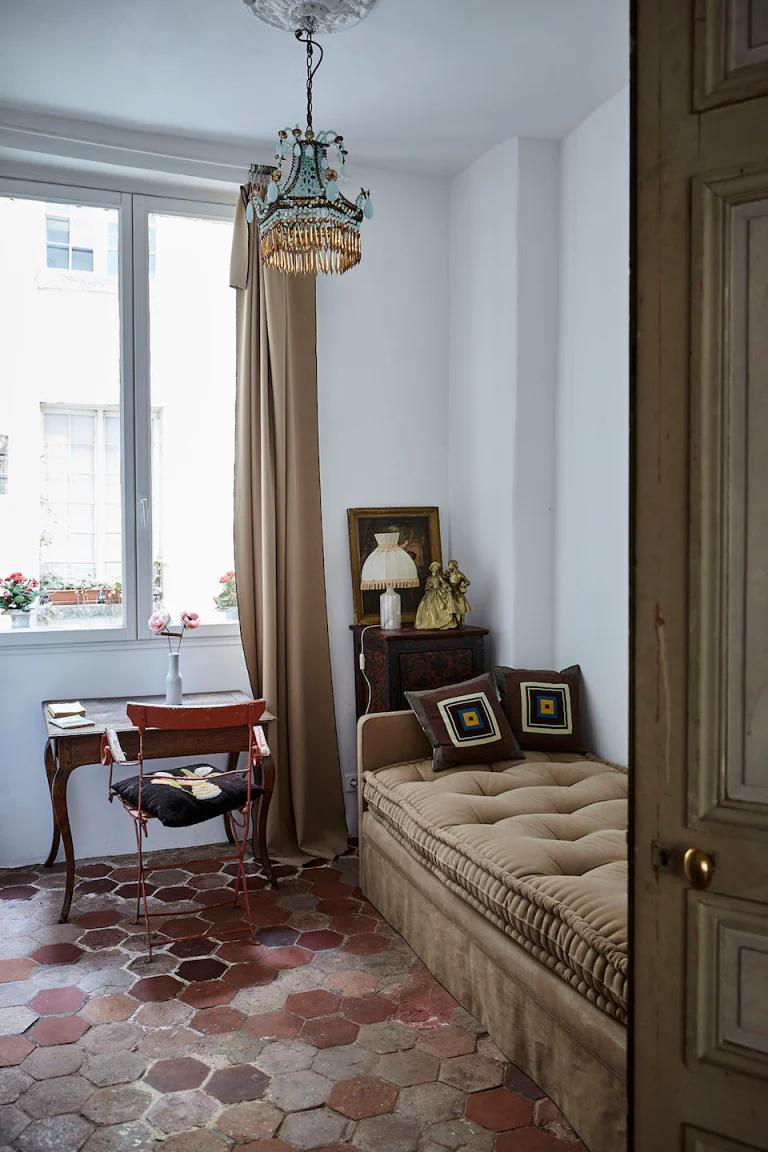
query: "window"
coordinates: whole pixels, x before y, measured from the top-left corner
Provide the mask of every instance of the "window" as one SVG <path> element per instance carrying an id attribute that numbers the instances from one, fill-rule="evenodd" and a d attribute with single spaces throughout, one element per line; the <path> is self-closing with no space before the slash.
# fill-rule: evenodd
<path id="1" fill-rule="evenodd" d="M 95 638 L 138 639 L 150 637 L 145 623 L 154 606 L 162 605 L 176 617 L 184 609 L 198 612 L 210 631 L 233 632 L 236 607 L 228 595 L 219 608 L 220 578 L 233 568 L 234 300 L 227 283 L 232 210 L 213 205 L 0 180 L 0 310 L 8 322 L 0 350 L 4 426 L 0 447 L 0 539 L 0 571 L 19 571 L 42 581 L 29 632 L 11 631 L 11 621 L 0 613 L 0 642 L 29 643 Z M 83 280 L 49 272 L 97 272 Z M 13 470 L 6 470 L 7 443 L 14 442 Z"/>
<path id="2" fill-rule="evenodd" d="M 162 245 L 162 267 L 151 280 L 149 291 L 149 348 L 151 405 L 163 418 L 153 423 L 153 562 L 158 585 L 156 598 L 178 609 L 188 608 L 198 612 L 204 622 L 217 623 L 236 614 L 230 609 L 216 607 L 215 598 L 222 590 L 221 577 L 233 568 L 233 503 L 235 367 L 235 316 L 231 290 L 228 286 L 231 225 L 225 221 L 150 212 L 147 233 Z"/>
<path id="3" fill-rule="evenodd" d="M 94 253 L 92 248 L 80 246 L 70 247 L 70 219 L 67 215 L 50 215 L 46 215 L 46 241 L 47 267 L 57 269 L 70 269 L 74 271 L 94 272 Z"/>
<path id="4" fill-rule="evenodd" d="M 0 436 L 0 495 L 7 495 L 8 477 L 8 436 L 4 434 Z"/>

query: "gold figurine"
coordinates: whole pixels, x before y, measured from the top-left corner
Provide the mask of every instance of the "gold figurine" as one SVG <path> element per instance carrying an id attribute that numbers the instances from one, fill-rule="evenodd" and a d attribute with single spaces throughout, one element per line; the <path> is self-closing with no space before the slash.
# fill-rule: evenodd
<path id="1" fill-rule="evenodd" d="M 453 614 L 456 622 L 455 627 L 463 628 L 465 615 L 470 611 L 471 607 L 466 597 L 466 593 L 470 585 L 470 581 L 460 570 L 457 561 L 450 559 L 445 577 L 451 592 Z"/>
<path id="2" fill-rule="evenodd" d="M 435 561 L 430 564 L 429 575 L 426 579 L 424 595 L 417 609 L 415 628 L 422 630 L 444 630 L 457 628 L 454 604 L 450 586 L 441 570 L 441 565 Z"/>
<path id="3" fill-rule="evenodd" d="M 417 609 L 415 628 L 422 630 L 444 630 L 464 627 L 464 616 L 470 611 L 471 607 L 466 597 L 470 582 L 466 576 L 459 568 L 457 560 L 450 560 L 445 574 L 441 570 L 441 566 L 437 561 L 430 564 L 430 573 L 426 580 L 424 595 Z"/>

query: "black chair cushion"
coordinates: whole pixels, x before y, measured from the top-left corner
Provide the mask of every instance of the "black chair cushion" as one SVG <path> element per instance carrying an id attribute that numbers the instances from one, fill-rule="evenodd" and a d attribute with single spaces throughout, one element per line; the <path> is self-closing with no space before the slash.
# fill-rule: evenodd
<path id="1" fill-rule="evenodd" d="M 247 787 L 245 771 L 226 776 L 208 764 L 198 764 L 144 775 L 142 783 L 142 811 L 169 827 L 184 827 L 196 824 L 244 806 L 247 799 Z M 113 792 L 131 807 L 138 807 L 139 777 L 135 776 L 113 784 Z M 262 793 L 262 788 L 252 784 L 251 795 L 254 799 Z"/>

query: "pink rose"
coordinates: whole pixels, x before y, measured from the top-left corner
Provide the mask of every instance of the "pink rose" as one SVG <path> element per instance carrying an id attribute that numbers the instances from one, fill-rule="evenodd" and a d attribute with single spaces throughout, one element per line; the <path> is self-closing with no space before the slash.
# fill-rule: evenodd
<path id="1" fill-rule="evenodd" d="M 170 621 L 170 614 L 163 611 L 157 611 L 152 614 L 148 621 L 148 626 L 151 631 L 156 634 L 161 634 L 166 628 Z"/>
<path id="2" fill-rule="evenodd" d="M 186 611 L 181 613 L 180 619 L 183 627 L 191 630 L 197 628 L 200 624 L 199 614 L 195 612 L 188 612 Z"/>

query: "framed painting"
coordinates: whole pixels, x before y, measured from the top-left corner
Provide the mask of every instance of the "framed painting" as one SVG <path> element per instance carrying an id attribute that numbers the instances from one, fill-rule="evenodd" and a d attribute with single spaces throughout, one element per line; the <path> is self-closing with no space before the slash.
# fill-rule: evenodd
<path id="1" fill-rule="evenodd" d="M 403 625 L 415 622 L 416 610 L 423 594 L 424 582 L 432 561 L 442 562 L 439 517 L 439 509 L 435 507 L 409 507 L 403 508 L 360 508 L 348 509 L 348 520 L 355 623 L 374 624 L 380 620 L 379 601 L 381 593 L 377 591 L 363 591 L 360 587 L 361 571 L 367 557 L 376 547 L 375 533 L 399 532 L 399 545 L 413 558 L 419 575 L 420 587 L 400 589 Z"/>

